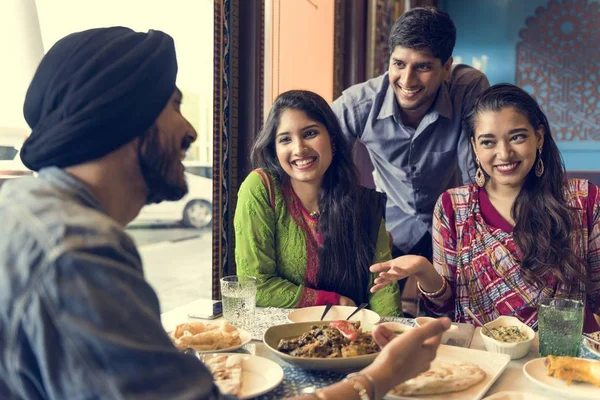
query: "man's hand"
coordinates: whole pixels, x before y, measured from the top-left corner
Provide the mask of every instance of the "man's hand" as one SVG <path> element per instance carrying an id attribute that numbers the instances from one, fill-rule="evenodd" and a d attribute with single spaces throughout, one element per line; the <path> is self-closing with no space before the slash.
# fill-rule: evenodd
<path id="1" fill-rule="evenodd" d="M 444 317 L 418 328 L 412 329 L 400 335 L 396 335 L 384 326 L 378 326 L 373 333 L 374 339 L 383 348 L 380 354 L 370 366 L 366 367 L 364 371 L 374 378 L 377 384 L 377 393 L 381 396 L 395 386 L 429 369 L 431 361 L 436 357 L 436 353 L 441 339 L 441 334 L 447 330 L 451 324 L 450 319 Z"/>

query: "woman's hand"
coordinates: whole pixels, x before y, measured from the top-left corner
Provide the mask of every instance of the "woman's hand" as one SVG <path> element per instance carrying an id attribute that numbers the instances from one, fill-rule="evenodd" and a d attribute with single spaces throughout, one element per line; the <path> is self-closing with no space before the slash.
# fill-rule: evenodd
<path id="1" fill-rule="evenodd" d="M 370 271 L 379 274 L 370 290 L 373 293 L 383 288 L 389 284 L 413 275 L 421 282 L 423 280 L 431 280 L 433 284 L 439 287 L 440 283 L 440 278 L 430 262 L 425 257 L 413 255 L 405 255 L 386 262 L 375 264 L 370 267 Z M 436 274 L 439 278 L 433 278 Z"/>
<path id="2" fill-rule="evenodd" d="M 383 326 L 378 326 L 373 333 L 374 338 L 379 345 L 383 347 L 382 351 L 372 364 L 364 369 L 376 382 L 377 394 L 380 398 L 395 386 L 429 369 L 431 361 L 435 358 L 440 341 L 442 333 L 450 327 L 451 321 L 447 318 L 440 318 L 419 328 L 412 329 L 400 335 L 396 335 Z"/>
<path id="3" fill-rule="evenodd" d="M 355 307 L 356 305 L 356 303 L 351 299 L 340 294 L 339 305 L 344 306 L 351 306 Z"/>

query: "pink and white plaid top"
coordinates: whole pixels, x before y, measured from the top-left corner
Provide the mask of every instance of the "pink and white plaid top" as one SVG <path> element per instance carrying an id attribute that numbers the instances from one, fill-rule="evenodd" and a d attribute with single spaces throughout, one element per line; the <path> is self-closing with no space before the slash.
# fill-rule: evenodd
<path id="1" fill-rule="evenodd" d="M 555 297 L 582 300 L 586 305 L 584 331 L 588 332 L 599 329 L 592 313 L 600 314 L 600 200 L 598 187 L 583 179 L 569 179 L 565 185 L 568 205 L 576 209 L 578 218 L 573 235 L 573 247 L 578 255 L 587 262 L 586 274 L 595 285 L 586 292 L 584 284 L 566 286 L 549 273 L 541 278 L 547 283 L 540 289 L 527 284 L 524 280 L 518 260 L 519 252 L 512 235 L 513 228 L 491 204 L 485 191 L 474 184 L 449 190 L 441 195 L 434 210 L 432 231 L 434 268 L 447 280 L 452 291 L 452 296 L 443 306 L 438 306 L 425 299 L 425 304 L 433 314 L 450 316 L 454 321 L 474 323 L 463 309 L 468 306 L 483 322 L 488 322 L 502 315 L 511 315 L 537 330 L 537 304 L 540 299 Z"/>

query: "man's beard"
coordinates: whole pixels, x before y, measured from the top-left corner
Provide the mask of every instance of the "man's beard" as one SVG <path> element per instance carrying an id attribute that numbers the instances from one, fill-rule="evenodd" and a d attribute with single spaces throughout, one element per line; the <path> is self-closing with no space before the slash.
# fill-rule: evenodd
<path id="1" fill-rule="evenodd" d="M 188 193 L 188 187 L 185 179 L 177 179 L 176 175 L 178 172 L 173 170 L 176 165 L 175 161 L 179 159 L 180 148 L 170 156 L 166 150 L 161 147 L 159 130 L 154 124 L 141 138 L 138 150 L 139 165 L 148 191 L 146 200 L 146 204 L 159 203 L 165 200 L 170 201 L 175 201 L 180 199 Z"/>

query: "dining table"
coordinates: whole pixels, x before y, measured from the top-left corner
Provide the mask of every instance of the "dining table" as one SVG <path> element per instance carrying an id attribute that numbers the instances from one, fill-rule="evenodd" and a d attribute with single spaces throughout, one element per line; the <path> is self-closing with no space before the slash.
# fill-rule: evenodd
<path id="1" fill-rule="evenodd" d="M 275 355 L 263 342 L 264 332 L 271 326 L 288 323 L 286 315 L 293 310 L 271 307 L 263 308 L 257 307 L 253 327 L 247 330 L 251 333 L 252 341 L 236 351 L 267 358 L 275 362 L 283 368 L 284 376 L 282 383 L 270 392 L 255 398 L 262 400 L 281 399 L 301 394 L 303 390 L 311 387 L 320 388 L 342 380 L 349 372 L 331 371 L 310 371 L 288 364 Z M 523 372 L 523 366 L 529 361 L 540 357 L 539 352 L 539 343 L 536 332 L 536 337 L 533 341 L 529 353 L 523 358 L 510 361 L 503 372 L 496 380 L 487 392 L 484 399 L 497 393 L 509 391 L 530 394 L 532 398 L 559 399 L 576 399 L 576 396 L 571 397 L 567 394 L 555 392 L 530 381 Z M 179 324 L 190 321 L 212 322 L 222 320 L 222 317 L 213 321 L 189 318 L 187 314 L 194 313 L 198 306 L 195 301 L 161 314 L 161 321 L 166 332 L 173 330 Z M 464 334 L 463 340 L 454 341 L 453 345 L 478 350 L 485 350 L 484 344 L 480 334 L 480 327 L 473 329 L 473 325 L 463 324 L 458 324 Z M 408 318 L 390 317 L 383 317 L 382 322 L 393 321 L 415 326 L 414 321 Z M 580 357 L 600 360 L 582 344 Z"/>

